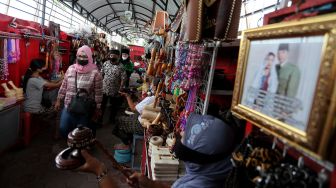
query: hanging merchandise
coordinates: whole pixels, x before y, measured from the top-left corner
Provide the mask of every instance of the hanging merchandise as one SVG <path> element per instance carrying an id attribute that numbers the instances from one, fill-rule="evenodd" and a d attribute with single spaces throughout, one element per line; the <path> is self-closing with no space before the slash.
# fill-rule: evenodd
<path id="1" fill-rule="evenodd" d="M 226 40 L 233 40 L 237 38 L 240 18 L 241 6 L 242 1 L 240 0 L 221 0 L 219 4 L 219 6 L 216 20 L 215 39 Z"/>
<path id="2" fill-rule="evenodd" d="M 187 6 L 187 15 L 186 22 L 183 23 L 186 24 L 186 35 L 185 37 L 186 41 L 193 42 L 199 42 L 201 39 L 202 30 L 203 6 L 203 0 L 189 0 Z"/>
<path id="3" fill-rule="evenodd" d="M 198 86 L 193 86 L 189 91 L 188 98 L 186 102 L 185 109 L 181 112 L 180 116 L 179 121 L 177 124 L 177 127 L 184 132 L 187 121 L 188 118 L 191 113 L 194 112 L 196 104 L 197 94 L 198 90 Z"/>
<path id="4" fill-rule="evenodd" d="M 203 17 L 204 25 L 202 33 L 202 38 L 209 39 L 213 39 L 215 35 L 215 30 L 218 12 L 219 12 L 219 7 L 220 1 L 225 1 L 223 0 L 207 0 L 203 3 L 205 3 L 204 8 L 204 15 Z"/>
<path id="5" fill-rule="evenodd" d="M 8 39 L 7 42 L 7 51 L 8 59 L 8 63 L 16 63 L 17 61 L 17 54 L 16 43 L 15 39 Z"/>
<path id="6" fill-rule="evenodd" d="M 19 39 L 15 39 L 16 54 L 16 58 L 18 62 L 20 59 L 20 54 L 21 56 L 20 51 L 20 40 Z"/>
<path id="7" fill-rule="evenodd" d="M 183 69 L 187 61 L 188 49 L 188 44 L 183 43 L 179 43 L 177 49 L 176 47 L 176 51 L 175 56 L 176 54 L 175 61 L 175 68 L 176 66 L 174 73 L 174 77 L 173 81 L 177 83 L 178 86 L 183 80 L 184 73 L 183 75 Z M 174 89 L 176 88 L 171 88 Z"/>
<path id="8" fill-rule="evenodd" d="M 60 69 L 62 66 L 62 57 L 59 51 L 58 50 L 59 47 L 55 46 L 52 52 L 51 53 L 51 62 L 50 60 L 51 66 L 50 65 L 51 69 L 51 80 L 57 80 L 59 79 L 61 75 L 60 74 Z"/>
<path id="9" fill-rule="evenodd" d="M 162 35 L 164 31 L 168 26 L 169 14 L 165 11 L 156 11 L 156 13 L 153 25 L 152 31 L 157 34 Z"/>
<path id="10" fill-rule="evenodd" d="M 319 187 L 323 187 L 323 185 L 319 184 L 317 181 L 316 174 L 307 168 L 303 167 L 295 166 L 291 164 L 285 163 L 280 164 L 280 165 L 265 172 L 263 172 L 259 178 L 257 178 L 256 188 L 266 188 L 270 187 L 275 188 L 291 187 L 314 188 Z"/>
<path id="11" fill-rule="evenodd" d="M 8 65 L 7 44 L 7 40 L 5 37 L 4 39 L 0 38 L 0 56 L 0 80 L 7 80 L 7 79 L 9 75 Z"/>
<path id="12" fill-rule="evenodd" d="M 204 47 L 203 45 L 195 44 L 189 44 L 189 48 L 187 59 L 187 64 L 183 67 L 184 78 L 182 82 L 180 87 L 186 91 L 190 89 L 192 87 L 196 87 L 197 89 L 200 85 L 202 77 L 203 61 L 203 57 Z"/>
<path id="13" fill-rule="evenodd" d="M 174 32 L 177 32 L 180 27 L 182 20 L 183 15 L 185 8 L 185 4 L 183 3 L 182 2 L 181 6 L 180 6 L 175 18 L 173 22 L 172 21 L 170 28 L 171 26 L 170 30 Z"/>

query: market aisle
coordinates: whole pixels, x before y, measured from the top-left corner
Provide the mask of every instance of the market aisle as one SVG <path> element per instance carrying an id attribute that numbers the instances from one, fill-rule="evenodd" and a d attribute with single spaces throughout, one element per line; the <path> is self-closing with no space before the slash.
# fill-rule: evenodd
<path id="1" fill-rule="evenodd" d="M 9 188 L 97 188 L 98 186 L 96 178 L 94 175 L 78 172 L 62 171 L 56 168 L 54 161 L 55 157 L 66 145 L 65 140 L 55 141 L 52 139 L 53 131 L 52 126 L 46 126 L 41 129 L 38 135 L 34 137 L 31 144 L 27 148 L 8 152 L 1 156 L 0 157 L 0 187 Z M 97 137 L 112 152 L 112 148 L 115 143 L 119 143 L 118 139 L 111 134 L 112 130 L 112 125 L 109 125 L 97 130 Z M 101 154 L 98 150 L 94 149 L 93 152 L 95 156 L 104 161 L 111 170 L 111 165 Z M 112 170 L 113 176 L 120 181 L 121 174 Z M 120 187 L 129 187 L 124 183 L 119 181 Z"/>

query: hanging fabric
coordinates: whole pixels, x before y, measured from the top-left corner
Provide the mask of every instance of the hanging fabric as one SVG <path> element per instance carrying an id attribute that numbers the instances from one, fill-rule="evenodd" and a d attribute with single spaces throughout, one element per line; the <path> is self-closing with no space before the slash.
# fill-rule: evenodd
<path id="1" fill-rule="evenodd" d="M 9 74 L 8 67 L 7 50 L 7 39 L 1 39 L 0 37 L 0 80 L 7 80 Z"/>
<path id="2" fill-rule="evenodd" d="M 8 63 L 16 63 L 17 59 L 16 44 L 16 43 L 15 39 L 8 39 L 7 42 L 7 51 L 8 59 Z"/>
<path id="3" fill-rule="evenodd" d="M 193 42 L 199 42 L 201 39 L 202 29 L 203 19 L 202 21 L 203 13 L 203 0 L 191 0 L 193 1 L 189 1 L 187 5 L 187 19 L 185 23 L 183 23 L 187 25 L 186 28 L 186 38 L 185 36 L 186 41 Z"/>
<path id="4" fill-rule="evenodd" d="M 20 45 L 20 40 L 19 39 L 15 39 L 16 54 L 17 61 L 21 60 L 20 59 L 20 54 L 21 56 L 20 51 L 20 47 L 19 43 Z"/>

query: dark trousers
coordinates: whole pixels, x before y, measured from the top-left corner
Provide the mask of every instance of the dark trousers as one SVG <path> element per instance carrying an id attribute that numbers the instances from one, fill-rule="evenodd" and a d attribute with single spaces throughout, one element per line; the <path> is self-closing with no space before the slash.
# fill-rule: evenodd
<path id="1" fill-rule="evenodd" d="M 130 77 L 133 72 L 126 71 L 127 78 L 125 84 L 126 87 L 130 87 L 129 86 Z"/>
<path id="2" fill-rule="evenodd" d="M 115 97 L 109 96 L 104 94 L 103 96 L 102 107 L 101 105 L 102 112 L 102 116 L 99 120 L 99 123 L 102 123 L 103 121 L 103 117 L 105 113 L 107 107 L 107 103 L 110 102 L 110 106 L 109 107 L 110 113 L 108 115 L 108 120 L 113 122 L 113 123 L 115 122 L 115 118 L 122 104 L 123 100 L 123 98 L 121 97 Z"/>

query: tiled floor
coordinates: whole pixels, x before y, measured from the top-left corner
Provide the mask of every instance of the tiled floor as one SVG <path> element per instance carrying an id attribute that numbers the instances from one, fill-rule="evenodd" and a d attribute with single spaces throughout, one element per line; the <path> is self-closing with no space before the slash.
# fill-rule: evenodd
<path id="1" fill-rule="evenodd" d="M 40 132 L 33 138 L 32 142 L 28 147 L 14 150 L 5 153 L 4 155 L 0 156 L 0 187 L 3 188 L 97 188 L 98 185 L 94 175 L 78 172 L 58 170 L 55 166 L 55 157 L 60 151 L 66 147 L 66 144 L 65 140 L 53 141 L 53 128 L 50 126 L 46 126 L 41 128 Z M 97 139 L 99 140 L 112 152 L 112 148 L 114 144 L 119 143 L 119 141 L 112 133 L 112 125 L 108 125 L 97 130 Z M 98 158 L 104 161 L 111 170 L 110 162 L 105 159 L 101 152 L 95 149 L 91 152 Z M 123 179 L 120 173 L 112 170 L 111 171 L 118 180 L 120 187 L 129 187 L 119 179 Z"/>

